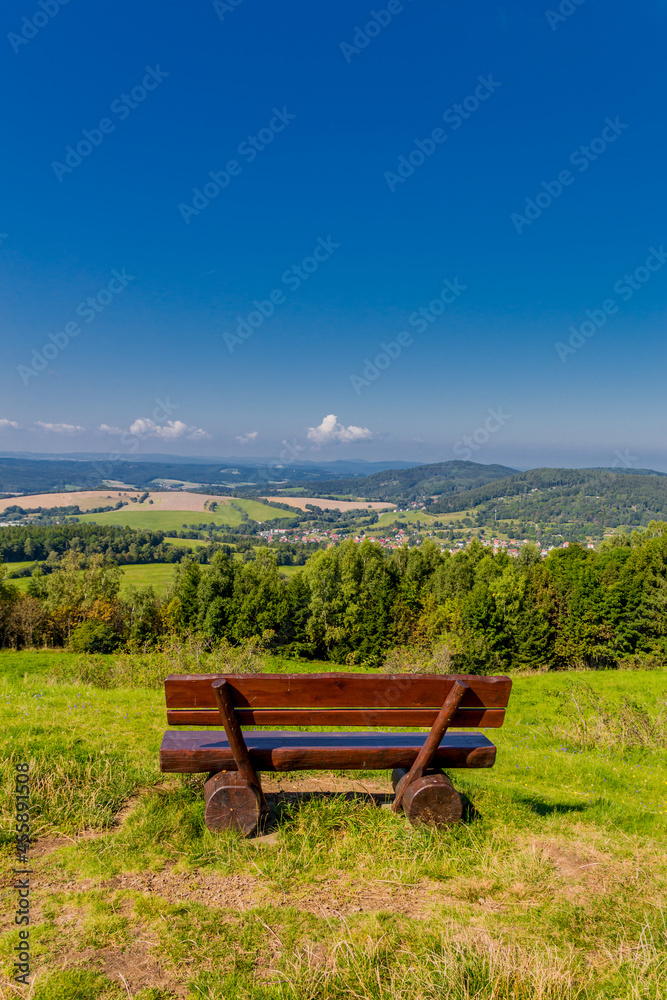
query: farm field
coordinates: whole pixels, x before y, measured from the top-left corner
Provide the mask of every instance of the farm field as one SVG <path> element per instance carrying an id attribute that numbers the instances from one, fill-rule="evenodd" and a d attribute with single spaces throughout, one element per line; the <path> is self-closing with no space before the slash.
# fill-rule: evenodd
<path id="1" fill-rule="evenodd" d="M 106 513 L 81 515 L 79 521 L 101 524 L 111 524 L 140 529 L 157 530 L 181 530 L 183 525 L 203 523 L 224 526 L 237 526 L 243 522 L 243 515 L 235 508 L 240 508 L 253 520 L 265 521 L 288 518 L 290 513 L 250 500 L 233 499 L 234 508 L 226 498 L 201 496 L 201 506 L 177 506 L 179 497 L 192 497 L 196 495 L 183 493 L 153 494 L 153 497 L 167 497 L 164 507 L 157 504 L 149 505 L 148 501 Z M 218 504 L 218 508 L 212 512 L 204 509 L 203 502 L 208 500 Z"/>
<path id="2" fill-rule="evenodd" d="M 0 980 L 8 996 L 22 996 L 10 981 L 15 946 L 11 793 L 16 761 L 30 763 L 33 835 L 31 940 L 34 1000 L 161 1000 L 184 998 L 260 1000 L 398 1000 L 625 1000 L 661 1000 L 667 993 L 664 899 L 667 888 L 666 765 L 664 712 L 667 673 L 660 671 L 554 673 L 515 677 L 505 728 L 488 732 L 499 747 L 493 770 L 451 772 L 455 784 L 468 798 L 464 825 L 445 832 L 413 827 L 380 805 L 390 800 L 388 774 L 366 772 L 265 775 L 265 787 L 277 819 L 271 834 L 252 840 L 210 834 L 203 825 L 202 776 L 163 776 L 157 769 L 157 749 L 165 726 L 161 677 L 172 669 L 169 662 L 125 657 L 121 688 L 113 685 L 119 657 L 83 658 L 60 652 L 1 652 L 0 661 L 3 909 L 0 942 Z M 322 669 L 272 659 L 270 669 Z M 111 686 L 83 683 L 85 675 Z"/>
<path id="3" fill-rule="evenodd" d="M 377 502 L 362 500 L 353 501 L 333 500 L 326 500 L 321 498 L 303 497 L 282 495 L 275 497 L 261 499 L 270 499 L 306 511 L 306 505 L 310 504 L 319 507 L 324 510 L 337 510 L 341 511 L 358 510 L 384 510 L 395 507 L 394 503 Z"/>
<path id="4" fill-rule="evenodd" d="M 133 496 L 142 495 L 133 491 L 110 490 L 90 491 L 73 490 L 72 491 L 37 494 L 24 494 L 5 499 L 0 501 L 0 512 L 11 506 L 18 505 L 27 510 L 40 507 L 49 508 L 63 506 L 77 505 L 82 509 L 109 506 Z"/>

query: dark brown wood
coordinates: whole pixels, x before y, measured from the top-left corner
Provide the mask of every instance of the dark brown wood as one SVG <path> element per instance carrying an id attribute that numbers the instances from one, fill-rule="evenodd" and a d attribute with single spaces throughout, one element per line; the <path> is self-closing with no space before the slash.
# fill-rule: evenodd
<path id="1" fill-rule="evenodd" d="M 315 709 L 237 709 L 235 713 L 240 725 L 301 726 L 333 726 L 431 727 L 437 718 L 439 709 Z M 505 716 L 505 709 L 480 707 L 476 708 L 458 708 L 448 728 L 498 728 L 502 726 Z M 168 725 L 215 726 L 220 724 L 219 710 L 177 710 L 171 709 L 166 712 Z"/>
<path id="2" fill-rule="evenodd" d="M 407 788 L 413 782 L 422 777 L 426 769 L 430 766 L 436 751 L 440 744 L 459 705 L 468 689 L 467 683 L 462 680 L 456 680 L 453 684 L 431 729 L 411 768 L 409 773 L 397 789 L 393 806 L 393 811 L 398 812 L 401 807 L 403 797 Z"/>
<path id="3" fill-rule="evenodd" d="M 211 775 L 204 785 L 205 813 L 205 824 L 210 831 L 234 830 L 248 836 L 255 831 L 263 811 L 258 791 L 238 771 L 225 771 Z"/>
<path id="4" fill-rule="evenodd" d="M 462 800 L 449 778 L 438 769 L 428 769 L 423 776 L 408 784 L 403 793 L 402 809 L 412 825 L 426 825 L 438 827 L 447 827 L 459 822 L 462 816 Z M 392 775 L 392 782 L 395 790 L 403 784 L 409 772 L 403 768 L 396 768 Z"/>
<path id="5" fill-rule="evenodd" d="M 359 769 L 380 770 L 398 767 L 411 768 L 428 734 L 411 732 L 394 733 L 374 732 L 299 732 L 262 730 L 244 732 L 244 738 L 254 767 L 260 771 Z M 224 733 L 213 731 L 184 731 L 170 730 L 165 733 L 160 751 L 160 767 L 163 772 L 190 773 L 236 769 L 234 756 Z M 447 768 L 493 767 L 497 747 L 482 733 L 456 733 L 448 732 L 435 752 L 432 764 Z"/>
<path id="6" fill-rule="evenodd" d="M 266 809 L 266 803 L 260 780 L 253 765 L 234 709 L 234 705 L 228 682 L 222 678 L 213 682 L 212 687 L 219 705 L 220 718 L 224 725 L 227 739 L 233 753 L 237 770 L 249 786 L 257 791 L 262 809 Z"/>
<path id="7" fill-rule="evenodd" d="M 444 675 L 323 673 L 325 674 L 171 675 L 165 679 L 166 708 L 171 709 L 218 709 L 211 682 L 220 679 L 227 680 L 235 708 L 297 709 L 302 708 L 427 708 L 439 710 L 457 679 L 465 680 L 469 688 L 460 707 L 506 708 L 512 681 L 507 677 L 482 677 L 475 675 L 448 676 Z"/>

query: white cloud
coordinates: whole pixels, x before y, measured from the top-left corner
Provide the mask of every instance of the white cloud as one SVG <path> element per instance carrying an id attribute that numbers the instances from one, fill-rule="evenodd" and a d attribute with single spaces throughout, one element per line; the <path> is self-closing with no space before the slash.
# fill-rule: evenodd
<path id="1" fill-rule="evenodd" d="M 34 426 L 50 433 L 65 434 L 74 434 L 86 431 L 84 427 L 80 425 L 73 425 L 65 423 L 54 423 L 50 422 L 36 421 Z"/>
<path id="2" fill-rule="evenodd" d="M 16 421 L 10 420 L 6 418 L 0 418 L 0 430 L 13 429 L 19 429 L 20 425 Z"/>
<path id="3" fill-rule="evenodd" d="M 203 439 L 209 439 L 210 435 L 203 429 L 190 426 L 179 420 L 167 420 L 166 424 L 159 425 L 149 418 L 138 418 L 130 425 L 129 434 L 137 436 L 153 437 L 165 440 L 171 440 L 185 437 L 192 440 Z"/>
<path id="4" fill-rule="evenodd" d="M 236 436 L 236 440 L 243 444 L 246 444 L 255 440 L 258 436 L 258 431 L 250 431 L 243 435 Z"/>
<path id="5" fill-rule="evenodd" d="M 156 438 L 163 440 L 170 440 L 185 438 L 192 440 L 203 439 L 208 439 L 212 436 L 201 428 L 190 426 L 179 420 L 167 420 L 166 424 L 162 425 L 157 424 L 153 419 L 140 417 L 134 420 L 128 430 L 104 423 L 99 426 L 98 431 L 104 434 L 119 436 L 124 434 L 137 437 Z"/>
<path id="6" fill-rule="evenodd" d="M 337 416 L 333 414 L 326 415 L 319 426 L 308 428 L 307 435 L 308 440 L 312 441 L 318 447 L 324 444 L 337 443 L 350 443 L 363 440 L 367 440 L 373 438 L 373 433 L 370 429 L 353 425 L 346 427 L 338 421 Z"/>

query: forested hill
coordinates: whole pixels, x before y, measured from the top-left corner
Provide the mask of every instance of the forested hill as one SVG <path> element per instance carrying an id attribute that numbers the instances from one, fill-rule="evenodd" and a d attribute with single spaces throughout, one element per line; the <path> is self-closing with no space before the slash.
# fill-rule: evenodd
<path id="1" fill-rule="evenodd" d="M 556 524 L 577 521 L 614 527 L 621 525 L 647 525 L 651 519 L 667 515 L 667 476 L 658 472 L 596 469 L 536 469 L 510 477 L 452 496 L 442 496 L 428 508 L 431 513 L 442 514 L 473 509 L 479 518 L 517 519 L 528 522 Z"/>
<path id="2" fill-rule="evenodd" d="M 470 491 L 493 481 L 513 476 L 518 470 L 499 465 L 486 465 L 458 460 L 419 466 L 406 469 L 382 471 L 362 478 L 344 478 L 324 482 L 320 480 L 302 484 L 303 490 L 316 495 L 321 493 L 352 496 L 371 500 L 404 501 L 418 500 L 426 497 Z"/>

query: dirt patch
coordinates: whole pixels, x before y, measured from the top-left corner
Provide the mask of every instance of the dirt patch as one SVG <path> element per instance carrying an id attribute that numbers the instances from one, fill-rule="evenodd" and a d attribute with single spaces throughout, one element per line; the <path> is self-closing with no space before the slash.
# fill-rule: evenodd
<path id="1" fill-rule="evenodd" d="M 424 880 L 409 886 L 387 880 L 356 881 L 346 879 L 343 873 L 332 873 L 332 877 L 292 890 L 277 890 L 258 877 L 246 873 L 225 875 L 200 870 L 188 873 L 176 872 L 170 867 L 158 872 L 145 871 L 125 873 L 103 880 L 91 878 L 38 884 L 40 891 L 85 892 L 94 888 L 154 895 L 172 905 L 194 902 L 211 908 L 240 913 L 256 907 L 267 906 L 289 907 L 318 916 L 342 917 L 357 913 L 391 912 L 415 918 L 429 917 L 437 907 L 461 905 L 461 901 L 446 894 L 441 883 L 431 880 Z"/>
<path id="2" fill-rule="evenodd" d="M 97 886 L 118 890 L 127 890 L 149 894 L 154 894 L 172 904 L 179 904 L 184 902 L 195 902 L 228 910 L 243 911 L 257 905 L 262 895 L 258 880 L 253 876 L 244 874 L 226 876 L 198 871 L 191 873 L 176 873 L 169 868 L 159 872 L 147 871 L 121 874 L 97 883 Z"/>
<path id="3" fill-rule="evenodd" d="M 605 860 L 596 852 L 590 849 L 585 851 L 576 849 L 572 846 L 545 841 L 537 841 L 532 844 L 534 850 L 550 861 L 560 877 L 571 882 L 581 882 L 585 881 L 590 884 L 601 883 L 600 868 L 604 872 L 605 866 Z"/>
<path id="4" fill-rule="evenodd" d="M 444 905 L 456 905 L 461 902 L 446 895 L 441 884 L 430 880 L 424 880 L 411 886 L 387 881 L 345 882 L 335 878 L 331 878 L 312 886 L 307 886 L 292 894 L 283 893 L 280 903 L 319 916 L 346 916 L 357 913 L 374 913 L 381 911 L 403 915 L 415 919 L 424 919 L 432 915 L 435 909 Z"/>
<path id="5" fill-rule="evenodd" d="M 246 874 L 224 876 L 200 871 L 190 874 L 176 873 L 169 869 L 159 872 L 138 872 L 119 875 L 99 883 L 98 887 L 154 894 L 172 904 L 192 902 L 229 911 L 242 912 L 257 906 L 276 905 L 290 907 L 317 915 L 345 916 L 356 913 L 386 911 L 413 917 L 424 917 L 432 913 L 435 907 L 457 902 L 444 894 L 441 884 L 434 881 L 422 881 L 412 886 L 382 881 L 356 882 L 334 877 L 300 888 L 293 892 L 277 892 L 257 877 Z"/>
<path id="6" fill-rule="evenodd" d="M 158 940 L 152 935 L 144 935 L 140 934 L 127 950 L 112 948 L 98 949 L 88 948 L 81 952 L 76 952 L 65 957 L 64 964 L 67 968 L 82 966 L 91 971 L 100 972 L 123 985 L 131 994 L 143 988 L 150 987 L 157 989 L 168 990 L 176 997 L 185 997 L 188 989 L 175 981 L 172 973 L 166 970 L 156 958 Z"/>

